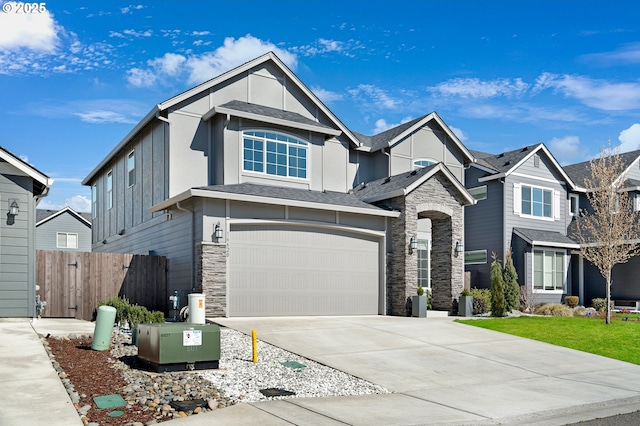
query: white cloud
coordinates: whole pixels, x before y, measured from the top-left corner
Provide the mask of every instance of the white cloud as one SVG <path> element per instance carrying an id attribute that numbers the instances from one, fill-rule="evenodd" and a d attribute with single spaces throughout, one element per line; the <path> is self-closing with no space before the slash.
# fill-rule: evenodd
<path id="1" fill-rule="evenodd" d="M 64 102 L 56 102 L 44 101 L 40 103 L 27 104 L 28 115 L 35 115 L 48 118 L 56 119 L 73 117 L 89 123 L 97 124 L 106 123 L 119 123 L 136 124 L 148 109 L 143 103 L 126 99 L 98 99 L 88 101 L 84 100 Z"/>
<path id="2" fill-rule="evenodd" d="M 296 55 L 279 48 L 271 42 L 262 40 L 249 35 L 236 39 L 229 37 L 225 39 L 223 45 L 212 52 L 209 52 L 199 56 L 193 56 L 187 59 L 185 65 L 189 73 L 188 80 L 190 84 L 197 84 L 201 83 L 247 62 L 267 52 L 272 51 L 289 67 L 294 71 L 297 67 L 297 59 Z"/>
<path id="3" fill-rule="evenodd" d="M 326 103 L 330 103 L 336 101 L 342 100 L 343 96 L 342 94 L 326 90 L 319 87 L 312 87 L 311 90 L 322 102 Z"/>
<path id="4" fill-rule="evenodd" d="M 210 31 L 193 31 L 192 34 L 194 36 L 203 36 L 212 34 L 210 32 Z"/>
<path id="5" fill-rule="evenodd" d="M 475 78 L 456 78 L 428 88 L 430 92 L 444 96 L 453 96 L 465 98 L 489 98 L 501 96 L 509 97 L 523 95 L 530 86 L 519 78 L 513 79 L 500 79 L 485 81 Z"/>
<path id="6" fill-rule="evenodd" d="M 581 58 L 586 61 L 598 63 L 602 65 L 609 65 L 632 64 L 640 63 L 640 43 L 630 43 L 613 51 L 583 55 Z"/>
<path id="7" fill-rule="evenodd" d="M 160 73 L 165 74 L 169 76 L 174 76 L 178 75 L 181 71 L 181 66 L 187 60 L 184 56 L 177 54 L 170 53 L 166 53 L 163 57 L 154 59 L 148 61 L 148 64 L 153 67 Z"/>
<path id="8" fill-rule="evenodd" d="M 95 124 L 108 123 L 127 123 L 131 124 L 136 123 L 131 118 L 124 115 L 119 112 L 109 110 L 100 109 L 92 111 L 76 112 L 72 115 L 79 117 L 83 121 L 89 123 Z"/>
<path id="9" fill-rule="evenodd" d="M 575 159 L 581 159 L 583 156 L 583 149 L 580 145 L 580 141 L 578 136 L 571 135 L 560 138 L 553 138 L 548 143 L 548 147 L 555 158 L 562 164 L 566 164 L 580 162 Z"/>
<path id="10" fill-rule="evenodd" d="M 77 212 L 91 212 L 91 200 L 85 196 L 81 195 L 75 195 L 65 200 L 65 204 Z"/>
<path id="11" fill-rule="evenodd" d="M 467 139 L 468 141 L 468 136 L 460 129 L 456 127 L 450 126 L 449 127 L 453 133 L 457 136 L 460 141 L 464 143 Z"/>
<path id="12" fill-rule="evenodd" d="M 156 77 L 152 70 L 145 70 L 137 68 L 133 68 L 127 71 L 126 79 L 132 86 L 139 87 L 150 87 L 154 85 L 156 81 Z"/>
<path id="13" fill-rule="evenodd" d="M 582 76 L 566 75 L 559 75 L 548 73 L 543 73 L 537 80 L 534 92 L 537 92 L 549 88 L 562 93 L 567 97 L 574 98 L 592 108 L 610 111 L 615 111 L 640 108 L 640 82 L 620 83 L 614 83 L 606 80 L 594 79 Z"/>
<path id="14" fill-rule="evenodd" d="M 400 105 L 400 101 L 395 99 L 394 99 L 383 90 L 373 85 L 367 84 L 360 84 L 356 89 L 348 90 L 354 99 L 374 107 L 380 107 L 388 109 L 393 109 Z"/>
<path id="15" fill-rule="evenodd" d="M 58 32 L 60 29 L 49 11 L 46 10 L 38 13 L 11 13 L 0 12 L 0 52 L 17 51 L 23 49 L 27 49 L 33 51 L 47 53 L 54 53 L 59 42 Z M 14 2 L 7 2 L 3 4 L 3 10 L 8 9 L 16 11 L 19 3 L 23 8 L 32 4 L 30 3 Z"/>
<path id="16" fill-rule="evenodd" d="M 624 152 L 628 152 L 640 149 L 640 124 L 634 122 L 630 127 L 626 129 L 621 131 L 618 138 L 621 143 L 619 148 L 621 153 Z"/>
<path id="17" fill-rule="evenodd" d="M 134 10 L 140 10 L 144 8 L 144 6 L 140 5 L 130 5 L 120 9 L 122 14 L 132 14 Z"/>
<path id="18" fill-rule="evenodd" d="M 412 118 L 410 117 L 405 117 L 399 122 L 401 123 L 387 123 L 385 119 L 378 119 L 375 123 L 375 127 L 373 130 L 373 134 L 375 135 L 395 127 L 401 124 L 407 123 L 408 122 L 412 120 Z"/>

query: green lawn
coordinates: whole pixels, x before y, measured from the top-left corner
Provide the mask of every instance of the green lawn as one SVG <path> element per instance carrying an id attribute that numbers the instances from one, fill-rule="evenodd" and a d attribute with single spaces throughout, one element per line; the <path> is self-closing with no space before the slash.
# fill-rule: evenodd
<path id="1" fill-rule="evenodd" d="M 533 317 L 497 318 L 466 320 L 455 320 L 461 323 L 545 342 L 636 364 L 640 364 L 640 321 L 636 321 L 637 315 L 629 315 L 629 321 L 613 320 L 608 326 L 603 319 L 580 317 Z"/>

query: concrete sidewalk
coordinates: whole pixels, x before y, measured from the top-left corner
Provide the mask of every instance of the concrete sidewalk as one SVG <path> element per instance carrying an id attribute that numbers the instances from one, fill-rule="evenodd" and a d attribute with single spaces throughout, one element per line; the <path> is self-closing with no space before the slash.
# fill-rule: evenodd
<path id="1" fill-rule="evenodd" d="M 343 397 L 289 399 L 243 404 L 171 421 L 175 426 L 226 425 L 413 425 L 436 424 L 509 424 L 560 425 L 640 410 L 640 366 L 455 323 L 449 318 L 408 318 L 372 316 L 368 317 L 322 317 L 211 319 L 212 322 L 250 334 L 252 328 L 257 330 L 259 339 L 386 387 L 392 394 Z M 36 333 L 58 335 L 93 333 L 94 324 L 85 321 L 44 319 L 32 324 L 27 320 L 0 320 L 0 382 L 4 387 L 4 399 L 0 407 L 0 426 L 26 425 L 70 426 L 82 424 Z"/>

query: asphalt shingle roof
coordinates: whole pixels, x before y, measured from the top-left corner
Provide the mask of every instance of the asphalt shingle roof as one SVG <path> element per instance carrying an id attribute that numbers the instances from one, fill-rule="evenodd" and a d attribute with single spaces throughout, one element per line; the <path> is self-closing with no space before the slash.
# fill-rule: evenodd
<path id="1" fill-rule="evenodd" d="M 381 210 L 380 208 L 365 202 L 352 193 L 345 193 L 329 191 L 316 191 L 293 188 L 278 187 L 249 183 L 240 183 L 242 184 L 218 185 L 200 187 L 195 189 L 227 193 L 256 196 L 289 200 L 315 203 L 377 210 Z"/>
<path id="2" fill-rule="evenodd" d="M 577 186 L 586 187 L 585 180 L 591 173 L 590 165 L 591 161 L 584 161 L 586 162 L 577 163 L 572 165 L 564 166 L 563 168 L 567 174 Z M 626 170 L 640 155 L 640 150 L 639 150 L 629 152 L 620 154 L 617 154 L 622 157 L 622 161 Z"/>
<path id="3" fill-rule="evenodd" d="M 220 107 L 263 116 L 270 117 L 313 126 L 329 129 L 335 129 L 332 127 L 305 117 L 300 114 L 266 106 L 248 103 L 236 100 L 218 106 Z"/>
<path id="4" fill-rule="evenodd" d="M 392 140 L 399 135 L 425 118 L 428 114 L 415 119 L 392 128 L 373 136 L 368 136 L 354 132 L 355 135 L 363 145 L 370 147 L 373 152 L 388 146 L 388 142 Z"/>
<path id="5" fill-rule="evenodd" d="M 569 244 L 573 245 L 577 244 L 574 240 L 558 232 L 541 230 L 524 228 L 518 228 L 513 229 L 518 232 L 530 241 L 534 241 L 543 242 L 554 244 L 562 244 L 564 245 Z"/>
<path id="6" fill-rule="evenodd" d="M 541 144 L 534 144 L 515 150 L 509 151 L 499 154 L 490 154 L 478 151 L 471 151 L 472 155 L 476 158 L 477 162 L 480 165 L 496 171 L 496 173 L 501 173 L 506 172 L 512 168 L 533 151 L 538 148 Z"/>
<path id="7" fill-rule="evenodd" d="M 370 199 L 406 188 L 411 185 L 438 165 L 436 164 L 412 171 L 362 184 L 355 187 L 353 191 L 355 195 L 361 199 Z"/>

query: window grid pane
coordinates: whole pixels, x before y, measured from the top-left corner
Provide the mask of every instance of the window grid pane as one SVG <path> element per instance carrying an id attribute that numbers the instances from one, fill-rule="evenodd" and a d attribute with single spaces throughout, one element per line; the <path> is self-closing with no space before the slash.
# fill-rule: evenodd
<path id="1" fill-rule="evenodd" d="M 243 154 L 243 169 L 247 171 L 259 172 L 277 176 L 301 178 L 306 179 L 307 175 L 307 142 L 283 134 L 272 132 L 244 131 Z"/>

